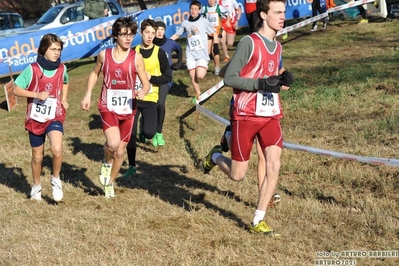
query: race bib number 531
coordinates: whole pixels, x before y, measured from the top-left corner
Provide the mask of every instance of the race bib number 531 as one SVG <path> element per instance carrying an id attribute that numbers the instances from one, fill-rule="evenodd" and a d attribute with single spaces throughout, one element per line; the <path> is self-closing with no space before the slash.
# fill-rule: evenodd
<path id="1" fill-rule="evenodd" d="M 57 103 L 57 99 L 55 98 L 48 98 L 44 101 L 43 101 L 36 99 L 33 100 L 30 116 L 33 120 L 43 123 L 47 121 L 55 118 L 56 107 Z"/>

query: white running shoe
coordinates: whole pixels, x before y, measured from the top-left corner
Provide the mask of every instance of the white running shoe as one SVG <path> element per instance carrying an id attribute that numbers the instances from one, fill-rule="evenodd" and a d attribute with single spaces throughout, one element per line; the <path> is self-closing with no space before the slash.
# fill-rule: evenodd
<path id="1" fill-rule="evenodd" d="M 311 30 L 312 32 L 317 30 L 317 25 L 313 26 Z"/>
<path id="2" fill-rule="evenodd" d="M 107 166 L 104 162 L 101 167 L 99 178 L 100 182 L 103 186 L 107 186 L 108 185 L 110 181 L 112 165 Z"/>
<path id="3" fill-rule="evenodd" d="M 112 198 L 116 197 L 114 189 L 113 183 L 109 183 L 109 184 L 104 186 L 105 197 L 108 198 Z"/>
<path id="4" fill-rule="evenodd" d="M 54 201 L 58 201 L 57 202 L 62 200 L 63 196 L 62 184 L 60 178 L 58 177 L 59 178 L 52 177 L 51 181 L 52 189 L 52 193 Z"/>
<path id="5" fill-rule="evenodd" d="M 214 70 L 215 75 L 219 75 L 221 68 L 219 67 L 215 67 Z"/>
<path id="6" fill-rule="evenodd" d="M 36 186 L 36 185 L 33 184 L 32 188 L 31 189 L 30 195 L 30 199 L 33 200 L 41 201 L 42 197 L 41 199 L 41 192 L 42 188 L 41 184 Z"/>

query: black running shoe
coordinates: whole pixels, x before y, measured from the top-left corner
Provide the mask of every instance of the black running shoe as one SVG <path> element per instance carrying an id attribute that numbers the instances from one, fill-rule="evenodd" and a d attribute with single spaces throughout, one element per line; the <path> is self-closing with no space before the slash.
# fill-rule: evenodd
<path id="1" fill-rule="evenodd" d="M 231 127 L 229 124 L 226 128 L 220 141 L 220 144 L 222 148 L 223 152 L 225 152 L 229 151 L 227 140 L 225 136 L 227 131 L 231 131 Z"/>

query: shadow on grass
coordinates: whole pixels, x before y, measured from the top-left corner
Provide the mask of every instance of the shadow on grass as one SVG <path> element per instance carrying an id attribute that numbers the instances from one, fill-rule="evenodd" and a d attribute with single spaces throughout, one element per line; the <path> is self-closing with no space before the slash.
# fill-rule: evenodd
<path id="1" fill-rule="evenodd" d="M 22 169 L 18 167 L 6 167 L 6 165 L 2 163 L 0 163 L 0 173 L 1 171 L 0 179 L 0 183 L 8 187 L 13 189 L 17 192 L 25 194 L 27 196 L 29 195 L 31 186 L 28 182 L 27 177 L 23 173 Z"/>
<path id="2" fill-rule="evenodd" d="M 188 85 L 186 85 L 181 79 L 177 79 L 179 80 L 173 82 L 172 86 L 169 91 L 170 96 L 171 95 L 187 98 L 189 97 L 187 90 Z"/>
<path id="3" fill-rule="evenodd" d="M 98 129 L 102 129 L 102 124 L 100 115 L 96 114 L 92 114 L 91 116 L 90 114 L 90 119 L 91 119 L 89 123 L 89 129 L 91 130 Z"/>
<path id="4" fill-rule="evenodd" d="M 61 179 L 65 182 L 67 182 L 71 184 L 75 187 L 81 188 L 84 192 L 90 195 L 95 196 L 102 194 L 102 188 L 97 187 L 85 174 L 88 168 L 82 168 L 63 162 L 61 172 Z M 21 168 L 17 167 L 7 167 L 1 163 L 0 166 L 0 172 L 2 173 L 0 179 L 0 183 L 8 187 L 13 189 L 17 192 L 25 194 L 28 199 L 30 197 L 31 183 L 27 180 L 28 178 L 23 172 Z M 48 155 L 43 157 L 42 167 L 47 168 L 52 172 L 52 157 Z M 51 195 L 51 191 L 47 191 L 44 193 L 42 193 L 42 200 L 49 204 L 57 204 L 49 195 Z"/>
<path id="5" fill-rule="evenodd" d="M 6 111 L 8 111 L 8 105 L 6 100 L 0 103 L 0 109 L 2 109 Z"/>
<path id="6" fill-rule="evenodd" d="M 122 187 L 147 190 L 149 194 L 162 200 L 170 204 L 183 208 L 188 211 L 198 210 L 202 207 L 216 211 L 224 217 L 236 222 L 238 227 L 245 227 L 246 224 L 234 213 L 221 208 L 206 199 L 207 195 L 203 192 L 198 194 L 194 194 L 190 192 L 191 190 L 200 189 L 225 196 L 227 195 L 234 200 L 238 202 L 243 202 L 245 205 L 253 207 L 253 203 L 247 203 L 242 201 L 238 195 L 237 197 L 233 191 L 223 191 L 214 186 L 188 177 L 179 173 L 179 172 L 186 173 L 188 172 L 185 165 L 154 165 L 143 161 L 139 161 L 138 164 L 140 172 L 136 176 L 125 178 L 126 177 L 121 177 L 116 180 L 119 187 Z"/>
<path id="7" fill-rule="evenodd" d="M 103 145 L 96 143 L 83 143 L 80 138 L 76 137 L 71 137 L 66 139 L 71 142 L 72 149 L 72 153 L 75 155 L 81 152 L 90 160 L 96 162 L 101 162 L 103 159 Z"/>
<path id="8" fill-rule="evenodd" d="M 216 211 L 222 216 L 236 222 L 238 227 L 245 227 L 246 223 L 239 218 L 235 213 L 224 209 L 207 200 L 206 192 L 216 193 L 225 197 L 227 196 L 237 202 L 241 202 L 245 205 L 251 207 L 255 207 L 255 202 L 245 202 L 231 190 L 221 190 L 215 186 L 190 178 L 185 175 L 188 171 L 186 165 L 155 165 L 142 161 L 138 161 L 138 174 L 132 177 L 119 177 L 116 181 L 119 187 L 142 189 L 146 190 L 151 195 L 156 197 L 170 204 L 183 208 L 188 211 L 198 210 L 202 207 Z M 195 105 L 180 117 L 179 135 L 184 142 L 187 152 L 194 163 L 196 169 L 198 169 L 201 161 L 198 156 L 197 152 L 187 137 L 194 129 L 185 122 L 185 118 L 195 113 Z M 190 192 L 197 189 L 204 190 L 198 193 Z"/>
<path id="9" fill-rule="evenodd" d="M 76 188 L 80 188 L 81 189 L 87 194 L 91 196 L 98 196 L 103 194 L 103 189 L 95 185 L 92 181 L 85 173 L 87 172 L 87 168 L 81 167 L 64 162 L 63 162 L 62 166 L 61 177 L 62 180 L 70 184 Z"/>

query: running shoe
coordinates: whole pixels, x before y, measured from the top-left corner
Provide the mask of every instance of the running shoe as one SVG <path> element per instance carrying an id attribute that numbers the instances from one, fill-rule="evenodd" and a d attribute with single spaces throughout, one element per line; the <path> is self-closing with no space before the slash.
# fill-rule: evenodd
<path id="1" fill-rule="evenodd" d="M 324 21 L 323 24 L 323 30 L 325 30 L 327 26 L 327 21 Z"/>
<path id="2" fill-rule="evenodd" d="M 156 133 L 156 134 L 155 138 L 156 136 L 158 146 L 164 146 L 165 144 L 165 142 L 164 138 L 163 133 Z"/>
<path id="3" fill-rule="evenodd" d="M 280 194 L 276 193 L 275 193 L 270 201 L 268 205 L 269 208 L 275 207 L 281 200 L 281 198 Z"/>
<path id="4" fill-rule="evenodd" d="M 60 178 L 58 177 L 59 178 L 52 177 L 51 181 L 52 189 L 52 194 L 54 201 L 58 201 L 57 202 L 62 200 L 63 196 L 62 184 Z"/>
<path id="5" fill-rule="evenodd" d="M 151 142 L 153 143 L 151 144 L 155 147 L 159 146 L 158 145 L 158 143 L 157 134 L 156 136 L 157 132 L 153 137 Z"/>
<path id="6" fill-rule="evenodd" d="M 112 198 L 116 197 L 114 189 L 113 183 L 109 183 L 109 184 L 104 186 L 105 197 L 108 198 Z"/>
<path id="7" fill-rule="evenodd" d="M 146 139 L 143 133 L 142 132 L 141 130 L 139 133 L 139 141 L 142 143 L 146 143 Z"/>
<path id="8" fill-rule="evenodd" d="M 229 150 L 229 149 L 226 136 L 226 132 L 230 131 L 231 133 L 231 126 L 230 125 L 226 126 L 226 127 L 222 137 L 220 141 L 220 146 L 222 147 L 222 151 L 224 152 L 228 152 Z"/>
<path id="9" fill-rule="evenodd" d="M 269 227 L 264 221 L 260 221 L 257 225 L 253 225 L 252 222 L 249 226 L 249 231 L 252 233 L 262 234 L 273 237 L 277 237 L 280 236 L 280 235 Z"/>
<path id="10" fill-rule="evenodd" d="M 101 167 L 99 178 L 100 179 L 100 183 L 104 186 L 108 185 L 110 181 L 112 165 L 107 166 L 107 165 L 103 163 Z"/>
<path id="11" fill-rule="evenodd" d="M 129 166 L 129 169 L 128 167 L 127 171 L 124 175 L 124 177 L 131 177 L 136 175 L 136 168 L 133 166 Z"/>
<path id="12" fill-rule="evenodd" d="M 288 38 L 288 33 L 284 33 L 282 36 L 282 39 L 285 40 Z"/>
<path id="13" fill-rule="evenodd" d="M 215 75 L 219 75 L 221 68 L 219 67 L 215 67 L 214 71 Z"/>
<path id="14" fill-rule="evenodd" d="M 311 30 L 312 32 L 317 30 L 317 25 L 314 25 Z"/>
<path id="15" fill-rule="evenodd" d="M 227 57 L 224 57 L 223 61 L 225 62 L 229 62 L 230 60 L 230 58 L 226 56 Z"/>
<path id="16" fill-rule="evenodd" d="M 365 24 L 369 23 L 368 22 L 368 20 L 366 19 L 361 19 L 358 24 L 360 25 Z"/>
<path id="17" fill-rule="evenodd" d="M 204 158 L 201 169 L 204 174 L 205 174 L 209 173 L 212 168 L 216 165 L 212 160 L 212 156 L 214 153 L 218 153 L 222 154 L 223 152 L 222 147 L 219 145 L 215 145 L 217 146 L 214 146 L 205 158 Z"/>
<path id="18" fill-rule="evenodd" d="M 196 104 L 197 102 L 198 100 L 199 102 L 200 94 L 196 94 L 196 96 L 192 98 L 191 102 L 192 104 Z"/>
<path id="19" fill-rule="evenodd" d="M 30 199 L 33 200 L 41 201 L 42 197 L 41 199 L 41 192 L 42 188 L 41 184 L 39 185 L 34 185 L 34 183 L 31 189 L 30 195 Z"/>

